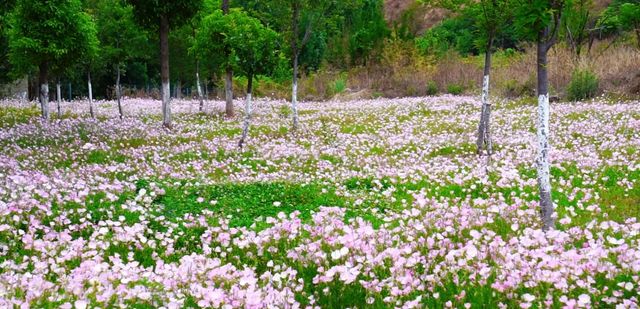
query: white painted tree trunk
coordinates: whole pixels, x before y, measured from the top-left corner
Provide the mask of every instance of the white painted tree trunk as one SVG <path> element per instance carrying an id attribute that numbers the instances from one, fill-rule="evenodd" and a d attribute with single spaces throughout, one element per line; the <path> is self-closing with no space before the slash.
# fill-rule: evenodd
<path id="1" fill-rule="evenodd" d="M 56 90 L 57 108 L 57 114 L 58 118 L 61 118 L 62 114 L 61 113 L 61 86 L 60 81 L 58 78 L 56 85 Z"/>
<path id="2" fill-rule="evenodd" d="M 88 74 L 88 92 L 89 100 L 90 114 L 91 118 L 95 118 L 95 113 L 93 104 L 92 89 L 91 75 L 89 71 Z"/>
<path id="3" fill-rule="evenodd" d="M 245 119 L 244 119 L 242 135 L 238 145 L 242 149 L 244 145 L 246 138 L 248 134 L 251 118 L 252 112 L 252 94 L 247 92 L 247 96 L 245 102 Z"/>
<path id="4" fill-rule="evenodd" d="M 116 87 L 116 94 L 118 106 L 119 115 L 120 119 L 123 119 L 123 111 L 121 101 L 121 91 L 120 80 L 121 74 L 120 69 L 120 65 L 118 65 L 117 68 Z"/>
<path id="5" fill-rule="evenodd" d="M 293 131 L 297 130 L 299 125 L 298 112 L 298 104 L 297 100 L 298 86 L 298 80 L 297 76 L 298 72 L 298 57 L 296 54 L 294 57 L 293 72 L 292 91 L 291 108 L 292 106 L 293 127 Z"/>
<path id="6" fill-rule="evenodd" d="M 196 61 L 196 75 L 197 93 L 199 101 L 199 112 L 204 112 L 204 102 L 201 85 L 200 79 L 199 68 L 199 63 L 200 62 Z"/>
<path id="7" fill-rule="evenodd" d="M 162 102 L 163 120 L 163 124 L 168 127 L 172 126 L 171 125 L 171 118 L 170 99 L 171 101 L 170 94 L 170 85 L 168 81 L 162 83 Z"/>
<path id="8" fill-rule="evenodd" d="M 39 82 L 40 88 L 39 99 L 41 107 L 42 114 L 42 118 L 46 120 L 50 119 L 49 118 L 49 97 L 48 74 L 48 63 L 44 62 L 39 65 Z"/>
<path id="9" fill-rule="evenodd" d="M 537 133 L 538 145 L 537 172 L 541 203 L 541 210 L 542 218 L 545 229 L 548 229 L 552 227 L 554 223 L 553 215 L 554 211 L 551 196 L 550 172 L 549 153 L 549 131 L 550 133 L 549 120 L 550 109 L 549 106 L 549 98 L 548 94 L 540 94 L 538 98 L 538 126 Z"/>

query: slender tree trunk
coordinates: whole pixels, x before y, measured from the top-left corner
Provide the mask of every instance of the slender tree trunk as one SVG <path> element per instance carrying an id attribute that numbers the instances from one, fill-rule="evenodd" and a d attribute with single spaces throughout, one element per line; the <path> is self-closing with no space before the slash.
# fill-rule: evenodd
<path id="1" fill-rule="evenodd" d="M 197 93 L 199 101 L 199 112 L 204 112 L 204 102 L 201 85 L 200 81 L 199 64 L 199 60 L 196 60 L 196 75 Z"/>
<path id="2" fill-rule="evenodd" d="M 243 127 L 242 135 L 238 145 L 241 149 L 243 148 L 249 129 L 252 111 L 252 85 L 253 75 L 249 74 L 248 78 L 247 91 L 247 95 L 245 103 L 245 117 Z"/>
<path id="3" fill-rule="evenodd" d="M 42 119 L 49 119 L 49 97 L 48 74 L 48 63 L 44 62 L 39 65 L 39 84 L 40 88 L 39 95 L 39 99 L 41 107 L 42 115 Z"/>
<path id="4" fill-rule="evenodd" d="M 225 74 L 225 114 L 227 118 L 233 118 L 235 114 L 234 110 L 233 99 L 233 72 L 231 68 L 227 68 Z"/>
<path id="5" fill-rule="evenodd" d="M 298 114 L 297 103 L 298 79 L 298 70 L 299 52 L 300 46 L 298 46 L 298 38 L 300 7 L 298 1 L 292 1 L 292 31 L 293 35 L 291 41 L 291 50 L 293 57 L 293 66 L 292 89 L 292 96 L 291 100 L 292 114 L 292 127 L 293 131 L 297 131 L 298 127 Z"/>
<path id="6" fill-rule="evenodd" d="M 175 95 L 177 99 L 182 99 L 182 83 L 181 79 L 178 79 Z"/>
<path id="7" fill-rule="evenodd" d="M 171 117 L 170 100 L 169 61 L 169 43 L 168 39 L 169 33 L 169 23 L 167 17 L 163 16 L 160 20 L 160 51 L 161 63 L 162 101 L 163 125 L 167 128 L 172 128 Z"/>
<path id="8" fill-rule="evenodd" d="M 121 101 L 121 90 L 120 81 L 121 77 L 120 64 L 118 64 L 116 70 L 117 74 L 116 81 L 116 94 L 118 107 L 119 115 L 120 119 L 123 119 L 123 111 Z"/>
<path id="9" fill-rule="evenodd" d="M 482 103 L 481 114 L 478 132 L 477 143 L 477 150 L 478 154 L 482 154 L 482 150 L 486 150 L 487 155 L 491 155 L 492 150 L 491 147 L 490 124 L 491 103 L 489 99 L 490 77 L 491 61 L 492 37 L 490 37 L 487 45 L 487 49 L 485 52 L 485 57 L 482 92 Z"/>
<path id="10" fill-rule="evenodd" d="M 231 67 L 227 67 L 225 74 L 225 114 L 227 118 L 233 118 L 235 113 L 233 103 L 233 71 Z M 223 0 L 222 2 L 221 9 L 225 15 L 229 13 L 229 0 Z"/>
<path id="11" fill-rule="evenodd" d="M 62 94 L 61 93 L 61 89 L 60 78 L 57 78 L 56 83 L 56 90 L 57 108 L 57 114 L 58 118 L 61 118 L 62 114 L 61 113 L 61 103 L 62 97 L 61 99 Z"/>
<path id="12" fill-rule="evenodd" d="M 554 206 L 552 202 L 551 195 L 549 155 L 549 117 L 550 111 L 549 104 L 548 81 L 547 63 L 548 43 L 544 43 L 545 34 L 549 31 L 547 30 L 538 37 L 537 52 L 537 69 L 538 103 L 538 126 L 537 130 L 538 144 L 537 172 L 538 176 L 538 184 L 540 196 L 540 211 L 544 230 L 548 230 L 554 228 Z"/>
<path id="13" fill-rule="evenodd" d="M 90 71 L 87 72 L 88 94 L 89 102 L 90 114 L 91 118 L 95 118 L 95 113 L 93 103 L 92 90 L 92 86 L 91 75 Z"/>
<path id="14" fill-rule="evenodd" d="M 68 84 L 68 101 L 71 102 L 72 100 L 72 85 L 70 81 Z"/>
<path id="15" fill-rule="evenodd" d="M 297 51 L 294 56 L 293 65 L 293 69 L 292 92 L 292 98 L 291 102 L 292 106 L 293 128 L 295 132 L 298 128 L 299 124 L 298 113 L 298 104 L 297 100 L 298 86 L 298 56 Z"/>

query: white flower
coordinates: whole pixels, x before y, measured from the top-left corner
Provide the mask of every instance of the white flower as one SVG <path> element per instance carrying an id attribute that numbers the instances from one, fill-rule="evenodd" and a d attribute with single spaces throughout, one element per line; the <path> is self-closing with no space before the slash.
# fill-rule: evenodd
<path id="1" fill-rule="evenodd" d="M 476 257 L 478 253 L 477 248 L 476 250 L 475 246 L 471 246 L 467 248 L 466 254 L 468 258 L 472 259 Z"/>
<path id="2" fill-rule="evenodd" d="M 273 202 L 273 206 L 278 207 L 282 206 L 281 205 L 281 202 L 277 201 L 275 202 Z"/>
<path id="3" fill-rule="evenodd" d="M 531 302 L 535 300 L 535 296 L 532 295 L 527 293 L 527 294 L 522 295 L 523 300 L 525 300 L 527 302 Z"/>
<path id="4" fill-rule="evenodd" d="M 584 305 L 590 304 L 591 300 L 589 295 L 585 294 L 581 294 L 578 298 L 578 304 L 582 306 L 586 306 Z"/>
<path id="5" fill-rule="evenodd" d="M 74 307 L 77 309 L 86 309 L 88 304 L 86 301 L 82 300 L 78 300 L 74 302 Z"/>

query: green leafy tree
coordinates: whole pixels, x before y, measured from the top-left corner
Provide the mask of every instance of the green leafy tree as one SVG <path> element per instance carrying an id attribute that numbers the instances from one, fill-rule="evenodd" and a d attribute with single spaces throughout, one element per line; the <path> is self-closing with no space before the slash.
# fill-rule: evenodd
<path id="1" fill-rule="evenodd" d="M 513 0 L 480 0 L 470 5 L 468 14 L 476 17 L 475 23 L 477 31 L 476 34 L 476 44 L 485 54 L 482 91 L 482 107 L 477 138 L 477 151 L 480 155 L 484 149 L 489 156 L 492 152 L 492 144 L 490 132 L 490 118 L 492 105 L 489 96 L 490 80 L 491 62 L 495 39 L 507 28 L 508 24 L 512 17 Z"/>
<path id="2" fill-rule="evenodd" d="M 108 67 L 113 67 L 116 75 L 115 89 L 118 106 L 119 115 L 121 119 L 124 117 L 121 100 L 122 94 L 121 85 L 121 76 L 127 74 L 125 63 L 135 59 L 147 59 L 145 50 L 149 48 L 147 32 L 134 22 L 133 7 L 122 0 L 98 0 L 95 6 L 95 13 L 98 35 L 101 45 L 101 52 L 102 62 Z"/>
<path id="3" fill-rule="evenodd" d="M 7 29 L 9 13 L 12 11 L 16 1 L 11 0 L 7 0 L 0 3 L 0 68 L 0 84 L 3 84 L 9 82 L 14 79 L 10 76 L 11 68 L 8 55 L 9 55 L 9 47 L 7 33 Z"/>
<path id="4" fill-rule="evenodd" d="M 556 42 L 561 19 L 565 4 L 565 0 L 519 0 L 515 20 L 517 28 L 524 39 L 536 42 L 537 46 L 537 82 L 538 104 L 538 124 L 537 128 L 538 144 L 537 172 L 538 176 L 538 184 L 540 195 L 540 210 L 544 230 L 555 228 L 554 208 L 551 197 L 550 170 L 548 152 L 549 154 L 549 90 L 547 53 Z"/>
<path id="5" fill-rule="evenodd" d="M 189 21 L 197 12 L 202 6 L 202 0 L 175 0 L 171 1 L 153 0 L 127 0 L 133 7 L 136 20 L 142 25 L 148 29 L 158 32 L 160 41 L 160 57 L 162 92 L 163 125 L 168 128 L 172 127 L 171 119 L 170 100 L 170 82 L 169 59 L 169 39 L 170 29 L 181 25 Z"/>
<path id="6" fill-rule="evenodd" d="M 581 56 L 583 47 L 587 42 L 592 43 L 593 41 L 593 29 L 597 20 L 592 13 L 593 9 L 593 0 L 567 0 L 564 11 L 562 15 L 562 25 L 560 33 L 564 34 L 569 47 L 577 58 Z"/>
<path id="7" fill-rule="evenodd" d="M 298 81 L 301 55 L 305 50 L 312 38 L 321 36 L 315 36 L 316 33 L 325 33 L 325 39 L 331 35 L 340 31 L 341 26 L 344 25 L 344 13 L 361 3 L 357 0 L 345 0 L 341 1 L 329 0 L 240 0 L 241 4 L 247 11 L 284 36 L 289 43 L 288 55 L 292 61 L 292 94 L 291 98 L 292 116 L 292 126 L 294 131 L 298 129 L 299 123 L 297 100 Z"/>
<path id="8" fill-rule="evenodd" d="M 640 48 L 640 3 L 632 3 L 628 2 L 621 5 L 619 10 L 620 14 L 620 21 L 623 26 L 623 29 L 633 31 L 635 34 L 638 48 Z"/>
<path id="9" fill-rule="evenodd" d="M 78 59 L 90 49 L 95 32 L 95 28 L 89 15 L 83 12 L 81 2 L 77 0 L 18 0 L 15 8 L 10 17 L 9 42 L 10 54 L 10 60 L 14 70 L 20 74 L 27 73 L 38 67 L 40 88 L 39 97 L 43 118 L 48 119 L 49 115 L 49 107 L 48 103 L 49 93 L 49 74 L 51 69 L 60 64 L 68 63 L 74 59 Z"/>
<path id="10" fill-rule="evenodd" d="M 263 25 L 258 19 L 248 16 L 243 10 L 235 9 L 226 14 L 219 10 L 206 17 L 203 21 L 197 34 L 194 49 L 203 59 L 214 59 L 223 68 L 231 67 L 234 72 L 247 76 L 247 95 L 245 103 L 245 117 L 242 136 L 239 142 L 239 147 L 242 148 L 248 133 L 252 111 L 252 103 L 253 81 L 255 76 L 271 73 L 276 66 L 279 58 L 278 41 L 278 33 Z"/>

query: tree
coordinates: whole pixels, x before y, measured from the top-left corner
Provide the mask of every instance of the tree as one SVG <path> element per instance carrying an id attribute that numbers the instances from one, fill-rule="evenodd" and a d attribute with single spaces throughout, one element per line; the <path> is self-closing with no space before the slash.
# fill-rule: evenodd
<path id="1" fill-rule="evenodd" d="M 512 0 L 479 0 L 477 3 L 471 4 L 470 9 L 476 17 L 477 37 L 476 44 L 484 51 L 485 55 L 482 91 L 482 106 L 477 139 L 477 151 L 480 155 L 484 149 L 489 157 L 492 153 L 492 145 L 490 131 L 490 117 L 492 104 L 489 99 L 491 60 L 495 39 L 505 28 L 511 18 Z"/>
<path id="2" fill-rule="evenodd" d="M 277 48 L 278 40 L 278 33 L 265 26 L 257 19 L 249 16 L 241 10 L 235 9 L 226 14 L 219 10 L 206 17 L 203 21 L 196 38 L 194 49 L 203 59 L 210 58 L 217 58 L 222 68 L 231 67 L 235 72 L 240 73 L 247 77 L 247 96 L 245 102 L 245 117 L 242 134 L 239 144 L 240 149 L 244 144 L 247 136 L 252 115 L 252 99 L 253 81 L 255 76 L 270 73 L 276 66 L 279 52 Z"/>
<path id="3" fill-rule="evenodd" d="M 359 5 L 361 1 L 353 0 L 336 1 L 332 0 L 242 0 L 243 7 L 266 24 L 285 36 L 289 43 L 289 56 L 292 62 L 292 92 L 291 97 L 292 119 L 292 126 L 294 131 L 298 129 L 299 123 L 297 99 L 298 80 L 301 55 L 315 32 L 325 32 L 329 34 L 337 32 L 344 18 L 343 13 L 350 8 Z M 314 60 L 318 60 L 316 56 Z"/>
<path id="4" fill-rule="evenodd" d="M 115 90 L 119 114 L 121 120 L 124 116 L 121 100 L 122 95 L 121 84 L 121 76 L 127 73 L 124 66 L 125 62 L 138 58 L 145 58 L 145 48 L 140 48 L 148 45 L 147 33 L 134 22 L 133 7 L 122 0 L 99 0 L 96 6 L 95 14 L 99 40 L 100 40 L 102 57 L 105 64 L 114 68 L 116 77 Z"/>
<path id="5" fill-rule="evenodd" d="M 162 96 L 163 125 L 168 128 L 172 127 L 171 119 L 170 100 L 170 83 L 169 60 L 169 36 L 170 28 L 178 26 L 184 23 L 194 16 L 202 4 L 202 0 L 175 0 L 171 1 L 151 0 L 126 0 L 134 7 L 134 14 L 138 22 L 143 26 L 151 30 L 159 32 L 160 46 L 160 64 L 161 68 Z"/>
<path id="6" fill-rule="evenodd" d="M 49 119 L 49 87 L 48 83 L 50 70 L 59 60 L 62 64 L 71 59 L 79 59 L 91 43 L 91 34 L 95 35 L 94 26 L 90 17 L 82 11 L 82 6 L 80 0 L 19 0 L 10 18 L 9 40 L 10 54 L 10 60 L 14 70 L 19 73 L 27 73 L 37 66 L 39 73 L 39 98 L 43 118 Z"/>
<path id="7" fill-rule="evenodd" d="M 228 119 L 234 117 L 233 94 L 233 70 L 231 66 L 227 66 L 225 69 L 225 114 Z M 229 14 L 229 0 L 222 0 L 221 8 L 224 14 Z"/>
<path id="8" fill-rule="evenodd" d="M 538 104 L 538 122 L 537 129 L 538 145 L 537 174 L 540 199 L 540 212 L 544 230 L 555 228 L 554 207 L 551 197 L 550 170 L 549 161 L 549 113 L 548 66 L 547 55 L 549 50 L 555 43 L 565 2 L 561 0 L 520 0 L 516 12 L 516 25 L 524 39 L 535 41 L 537 45 L 537 82 Z"/>
<path id="9" fill-rule="evenodd" d="M 7 0 L 0 3 L 0 24 L 0 84 L 3 84 L 9 82 L 14 79 L 10 76 L 11 68 L 8 55 L 9 53 L 9 48 L 7 36 L 5 35 L 7 30 L 9 13 L 12 11 L 16 1 L 11 0 Z"/>
<path id="10" fill-rule="evenodd" d="M 640 48 L 640 2 L 635 3 L 625 3 L 620 6 L 619 13 L 620 11 L 619 17 L 624 30 L 630 30 L 635 32 L 638 48 Z"/>
<path id="11" fill-rule="evenodd" d="M 593 4 L 592 0 L 566 0 L 565 9 L 562 15 L 562 23 L 563 27 L 560 29 L 565 36 L 568 43 L 569 47 L 576 57 L 579 59 L 582 53 L 582 48 L 588 41 L 592 43 L 592 35 L 596 20 L 591 14 L 593 8 Z"/>
<path id="12" fill-rule="evenodd" d="M 92 21 L 89 27 L 86 28 L 87 34 L 87 42 L 86 47 L 80 59 L 81 70 L 86 70 L 88 91 L 89 107 L 90 114 L 91 118 L 95 118 L 95 111 L 93 101 L 92 71 L 100 67 L 100 63 L 101 59 L 99 57 L 100 47 L 100 43 L 97 37 L 97 31 L 94 23 Z"/>

